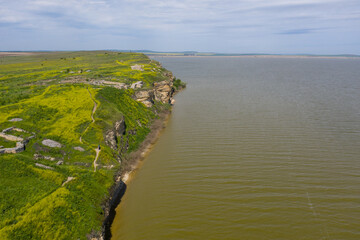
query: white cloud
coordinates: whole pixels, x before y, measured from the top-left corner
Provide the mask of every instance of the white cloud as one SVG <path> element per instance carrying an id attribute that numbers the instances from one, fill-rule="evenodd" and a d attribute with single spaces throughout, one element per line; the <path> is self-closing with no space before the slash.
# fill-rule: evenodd
<path id="1" fill-rule="evenodd" d="M 191 41 L 197 42 L 206 40 L 214 45 L 213 51 L 220 49 L 219 44 L 221 37 L 240 39 L 253 39 L 254 44 L 261 44 L 260 40 L 254 38 L 273 38 L 275 34 L 281 43 L 286 37 L 286 33 L 300 32 L 304 34 L 312 34 L 328 32 L 336 35 L 336 29 L 348 29 L 348 35 L 359 37 L 360 24 L 360 4 L 358 0 L 240 0 L 225 0 L 221 1 L 209 0 L 120 0 L 87 0 L 16 0 L 10 1 L 0 0 L 0 34 L 4 36 L 4 31 L 11 29 L 15 33 L 17 28 L 21 31 L 27 28 L 51 35 L 58 31 L 71 36 L 75 30 L 87 36 L 97 34 L 97 35 L 116 36 L 120 35 L 138 38 L 134 43 L 140 44 L 146 40 L 160 41 L 167 36 L 172 35 L 171 39 L 176 36 L 186 35 L 186 44 L 191 45 Z M 2 44 L 7 41 L 11 41 L 10 36 L 0 42 Z M 318 29 L 309 31 L 305 29 Z M 194 44 L 194 49 L 199 45 Z M 167 43 L 170 48 L 173 46 Z M 324 34 L 324 38 L 329 36 Z"/>

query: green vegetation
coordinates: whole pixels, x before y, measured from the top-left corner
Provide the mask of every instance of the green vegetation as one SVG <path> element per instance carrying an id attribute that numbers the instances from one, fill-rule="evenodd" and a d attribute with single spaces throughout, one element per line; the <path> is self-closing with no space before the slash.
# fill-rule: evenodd
<path id="1" fill-rule="evenodd" d="M 186 83 L 183 82 L 179 79 L 175 78 L 173 84 L 173 85 L 176 90 L 180 90 L 186 87 Z"/>
<path id="2" fill-rule="evenodd" d="M 132 151 L 137 149 L 150 131 L 149 127 L 162 109 L 167 109 L 171 106 L 156 101 L 153 107 L 149 108 L 133 99 L 134 90 L 119 89 L 98 82 L 103 80 L 108 82 L 129 85 L 140 80 L 144 82 L 144 89 L 151 88 L 155 81 L 161 81 L 169 79 L 169 72 L 161 67 L 159 63 L 148 58 L 144 54 L 96 51 L 94 52 L 73 52 L 45 53 L 27 56 L 0 57 L 0 131 L 9 127 L 17 127 L 27 132 L 10 131 L 6 134 L 27 138 L 35 134 L 35 138 L 29 139 L 25 151 L 14 154 L 0 154 L 0 239 L 86 239 L 87 234 L 100 231 L 103 219 L 102 204 L 109 194 L 109 189 L 114 183 L 114 175 L 122 166 L 116 157 L 120 155 L 123 162 Z M 114 127 L 114 123 L 124 117 L 126 126 L 126 131 L 118 145 L 119 150 L 114 150 L 107 146 L 104 139 L 106 132 Z M 52 148 L 42 144 L 43 139 L 50 139 L 61 143 L 62 148 Z M 0 147 L 14 147 L 17 143 L 0 138 Z M 97 171 L 94 171 L 95 150 L 99 144 L 102 148 L 97 163 Z M 180 80 L 175 80 L 174 87 L 178 89 L 185 86 Z M 143 70 L 132 70 L 131 65 L 140 64 Z M 42 164 L 52 168 L 47 170 L 35 164 Z M 22 121 L 10 122 L 14 118 L 22 118 Z M 69 177 L 74 177 L 70 182 L 64 183 Z M 73 149 L 80 146 L 84 151 Z M 43 157 L 34 157 L 39 154 Z"/>

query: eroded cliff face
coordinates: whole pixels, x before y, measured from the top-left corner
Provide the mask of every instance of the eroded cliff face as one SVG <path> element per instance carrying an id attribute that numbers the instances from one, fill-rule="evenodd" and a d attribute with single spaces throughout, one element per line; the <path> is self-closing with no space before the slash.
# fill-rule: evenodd
<path id="1" fill-rule="evenodd" d="M 106 144 L 112 149 L 116 151 L 118 147 L 117 146 L 119 141 L 119 137 L 121 138 L 125 133 L 126 128 L 124 116 L 120 120 L 116 121 L 112 129 L 111 129 L 106 132 L 105 139 Z"/>
<path id="2" fill-rule="evenodd" d="M 117 173 L 115 184 L 110 191 L 111 196 L 105 204 L 103 209 L 105 217 L 103 228 L 100 235 L 96 234 L 89 238 L 98 239 L 107 239 L 111 236 L 110 227 L 114 217 L 115 209 L 119 202 L 126 188 L 126 184 L 122 180 L 123 175 L 134 168 L 133 164 L 142 156 L 143 152 L 158 134 L 158 131 L 163 128 L 163 124 L 155 123 L 149 127 L 150 129 L 150 133 L 135 152 L 131 155 L 127 155 L 131 139 L 138 134 L 142 134 L 130 124 L 126 125 L 125 122 L 125 117 L 115 122 L 113 126 L 105 132 L 104 137 L 107 146 L 109 146 L 113 151 L 114 156 L 118 161 L 119 163 L 124 164 L 122 170 Z M 160 102 L 164 104 L 172 104 L 176 101 L 172 98 L 176 92 L 174 84 L 175 79 L 171 72 L 164 71 L 162 81 L 154 82 L 151 86 L 147 85 L 143 81 L 139 81 L 130 85 L 127 89 L 134 89 L 129 92 L 131 98 L 144 104 L 147 108 L 151 108 L 156 102 Z M 146 109 L 161 117 L 157 120 L 162 123 L 165 121 L 167 113 L 169 114 L 168 106 L 161 106 L 163 112 L 159 114 L 158 109 Z M 139 120 L 135 120 L 140 128 L 143 123 Z M 141 107 L 143 112 L 145 108 Z"/>
<path id="3" fill-rule="evenodd" d="M 173 84 L 174 78 L 172 74 L 168 74 L 168 80 L 161 81 L 159 82 L 155 82 L 150 90 L 139 90 L 135 92 L 134 97 L 137 101 L 141 102 L 147 107 L 152 107 L 154 103 L 154 101 L 159 101 L 163 103 L 167 103 L 172 104 L 176 101 L 173 100 L 174 89 Z"/>

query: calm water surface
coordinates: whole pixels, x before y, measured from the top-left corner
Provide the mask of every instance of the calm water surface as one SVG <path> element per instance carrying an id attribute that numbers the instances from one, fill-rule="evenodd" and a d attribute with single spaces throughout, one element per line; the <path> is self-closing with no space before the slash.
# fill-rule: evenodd
<path id="1" fill-rule="evenodd" d="M 295 59 L 208 57 L 158 57 L 157 60 L 188 84 L 188 88 L 176 96 L 177 102 L 167 127 L 141 168 L 135 174 L 119 207 L 112 229 L 113 239 L 133 240 L 156 239 L 242 239 L 246 240 L 269 239 L 323 239 L 360 240 L 360 59 Z"/>

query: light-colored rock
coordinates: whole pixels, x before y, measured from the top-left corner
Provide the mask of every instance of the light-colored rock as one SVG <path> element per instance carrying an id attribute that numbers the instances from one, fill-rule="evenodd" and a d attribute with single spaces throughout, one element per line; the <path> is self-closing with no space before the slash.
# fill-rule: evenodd
<path id="1" fill-rule="evenodd" d="M 142 65 L 134 64 L 136 65 L 131 66 L 132 71 L 133 70 L 137 70 L 142 71 L 144 70 Z"/>
<path id="2" fill-rule="evenodd" d="M 34 135 L 31 136 L 26 139 L 30 140 L 32 139 L 35 138 L 35 132 L 34 134 L 33 132 Z"/>
<path id="3" fill-rule="evenodd" d="M 154 85 L 154 96 L 156 101 L 160 101 L 163 103 L 171 103 L 170 100 L 170 99 L 172 96 L 174 91 L 173 86 L 171 81 L 163 81 L 159 82 L 155 82 Z"/>
<path id="4" fill-rule="evenodd" d="M 60 160 L 55 164 L 57 165 L 61 165 L 65 162 L 64 161 Z"/>
<path id="5" fill-rule="evenodd" d="M 25 146 L 24 143 L 20 142 L 17 142 L 16 145 L 16 147 L 12 148 L 4 148 L 0 149 L 0 153 L 16 153 L 21 152 L 25 150 Z"/>
<path id="6" fill-rule="evenodd" d="M 6 132 L 14 130 L 15 131 L 22 132 L 26 132 L 25 130 L 18 128 L 12 127 L 4 129 L 1 133 L 0 131 L 0 137 L 1 137 L 9 141 L 16 141 L 16 147 L 12 148 L 2 148 L 0 149 L 0 153 L 16 153 L 21 152 L 25 150 L 25 145 L 29 142 L 30 138 L 24 140 L 23 138 L 7 134 L 6 133 Z"/>
<path id="7" fill-rule="evenodd" d="M 24 130 L 22 130 L 24 129 L 14 127 L 12 130 L 19 132 L 28 132 Z"/>
<path id="8" fill-rule="evenodd" d="M 54 147 L 59 148 L 63 147 L 62 146 L 60 143 L 50 139 L 44 139 L 42 142 L 43 145 L 54 148 Z"/>
<path id="9" fill-rule="evenodd" d="M 52 161 L 55 161 L 55 158 L 50 156 L 44 156 L 40 154 L 34 154 L 34 158 L 35 160 L 44 159 Z"/>
<path id="10" fill-rule="evenodd" d="M 83 152 L 84 150 L 85 152 L 85 149 L 79 146 L 74 147 L 75 150 Z"/>
<path id="11" fill-rule="evenodd" d="M 6 134 L 2 132 L 0 132 L 0 137 L 1 137 L 9 141 L 15 141 L 20 142 L 24 140 L 23 138 L 7 134 Z"/>
<path id="12" fill-rule="evenodd" d="M 148 108 L 153 106 L 153 103 L 151 101 L 145 100 L 147 101 L 142 101 L 143 104 L 147 107 L 148 107 Z"/>
<path id="13" fill-rule="evenodd" d="M 176 99 L 171 98 L 170 100 L 170 104 L 173 105 L 174 105 L 176 101 L 174 100 Z"/>
<path id="14" fill-rule="evenodd" d="M 16 122 L 23 121 L 23 119 L 21 118 L 12 118 L 14 119 L 10 119 L 9 122 Z"/>
<path id="15" fill-rule="evenodd" d="M 42 168 L 50 170 L 54 170 L 54 168 L 49 166 L 44 165 L 39 163 L 35 163 L 36 166 Z"/>
<path id="16" fill-rule="evenodd" d="M 52 161 L 56 160 L 55 159 L 55 158 L 50 156 L 44 156 L 44 159 Z"/>
<path id="17" fill-rule="evenodd" d="M 117 148 L 117 140 L 115 132 L 116 131 L 111 130 L 107 131 L 107 132 L 105 136 L 105 142 L 111 149 L 116 150 Z"/>
<path id="18" fill-rule="evenodd" d="M 113 86 L 116 88 L 119 89 L 126 89 L 129 87 L 124 83 L 120 83 Z"/>
<path id="19" fill-rule="evenodd" d="M 153 94 L 154 93 L 150 90 L 151 91 L 141 91 L 135 92 L 135 97 L 137 101 L 151 100 L 150 99 L 152 98 Z"/>
<path id="20" fill-rule="evenodd" d="M 153 104 L 154 94 L 152 90 L 148 90 L 150 91 L 139 91 L 135 93 L 135 97 L 137 101 L 141 102 L 147 107 L 151 107 Z"/>
<path id="21" fill-rule="evenodd" d="M 137 81 L 139 82 L 136 82 L 132 84 L 131 85 L 130 87 L 131 89 L 142 88 L 144 83 L 141 81 Z"/>
<path id="22" fill-rule="evenodd" d="M 5 129 L 4 130 L 3 128 L 2 133 L 6 133 L 12 130 L 13 130 L 14 127 L 10 127 Z"/>
<path id="23" fill-rule="evenodd" d="M 106 165 L 108 166 L 103 166 L 103 168 L 110 169 L 111 169 L 115 166 L 113 165 Z"/>

